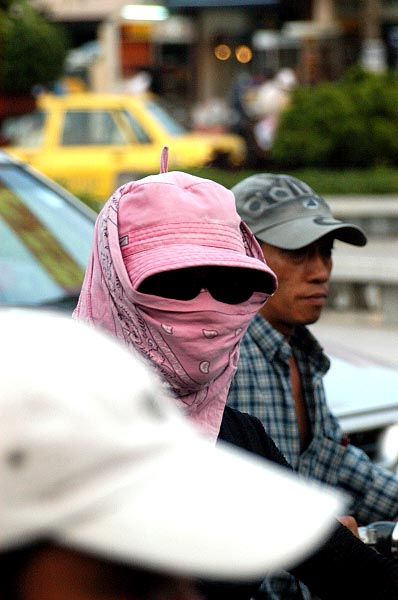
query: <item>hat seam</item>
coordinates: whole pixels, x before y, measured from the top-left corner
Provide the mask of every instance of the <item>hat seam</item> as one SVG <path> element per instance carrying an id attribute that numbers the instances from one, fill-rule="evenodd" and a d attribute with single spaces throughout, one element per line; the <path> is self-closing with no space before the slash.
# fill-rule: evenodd
<path id="1" fill-rule="evenodd" d="M 182 185 L 176 181 L 160 181 L 152 179 L 151 180 L 142 180 L 141 182 L 134 186 L 135 188 L 142 187 L 149 185 L 164 185 L 176 187 L 181 190 L 189 190 L 194 187 L 199 186 L 208 186 L 222 188 L 224 187 L 220 184 L 208 179 L 204 179 L 197 181 L 192 182 L 187 185 Z M 183 176 L 186 174 L 181 172 Z M 155 175 L 151 177 L 156 177 Z M 128 191 L 125 192 L 128 193 Z"/>
<path id="2" fill-rule="evenodd" d="M 190 226 L 179 229 L 177 238 L 175 228 L 166 227 L 162 225 L 161 227 L 148 227 L 143 235 L 137 236 L 135 231 L 131 232 L 131 241 L 121 247 L 123 257 L 156 248 L 160 248 L 165 245 L 170 246 L 180 246 L 193 245 L 229 249 L 246 255 L 241 233 L 235 227 L 211 224 L 198 231 L 196 226 Z M 130 234 L 125 234 L 121 238 L 129 237 Z"/>
<path id="3" fill-rule="evenodd" d="M 178 240 L 171 234 L 155 240 L 151 239 L 141 243 L 133 242 L 121 248 L 123 257 L 125 257 L 154 249 L 158 249 L 164 246 L 186 247 L 187 245 L 200 247 L 226 249 L 245 255 L 243 241 L 239 239 L 230 238 L 222 236 L 215 236 L 210 240 L 201 236 L 179 236 Z"/>
<path id="4" fill-rule="evenodd" d="M 198 221 L 197 220 L 185 221 L 169 221 L 160 223 L 153 225 L 144 225 L 140 227 L 130 229 L 127 231 L 122 231 L 122 226 L 119 222 L 119 228 L 120 230 L 119 237 L 123 237 L 130 234 L 137 238 L 138 236 L 147 237 L 148 233 L 152 231 L 156 236 L 163 231 L 168 231 L 173 227 L 178 227 L 179 232 L 184 226 L 188 229 L 197 229 L 198 225 Z M 200 222 L 201 229 L 213 229 L 218 226 L 221 230 L 226 230 L 230 229 L 232 233 L 236 233 L 236 223 L 230 224 L 218 220 L 213 222 Z"/>

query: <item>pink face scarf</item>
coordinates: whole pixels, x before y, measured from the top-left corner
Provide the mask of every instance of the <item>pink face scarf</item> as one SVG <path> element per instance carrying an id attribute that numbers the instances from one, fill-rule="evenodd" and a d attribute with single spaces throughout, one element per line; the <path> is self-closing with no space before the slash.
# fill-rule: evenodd
<path id="1" fill-rule="evenodd" d="M 150 361 L 162 375 L 186 413 L 209 437 L 217 438 L 230 384 L 237 367 L 240 341 L 250 321 L 276 287 L 276 275 L 265 265 L 261 249 L 236 212 L 232 193 L 215 183 L 182 173 L 171 172 L 145 178 L 119 188 L 105 205 L 97 220 L 92 253 L 74 317 L 103 328 L 115 335 Z M 204 289 L 192 300 L 186 301 L 164 298 L 138 292 L 139 283 L 151 274 L 174 269 L 205 265 L 230 266 L 255 269 L 263 273 L 270 293 L 255 292 L 248 301 L 235 305 L 218 302 Z"/>

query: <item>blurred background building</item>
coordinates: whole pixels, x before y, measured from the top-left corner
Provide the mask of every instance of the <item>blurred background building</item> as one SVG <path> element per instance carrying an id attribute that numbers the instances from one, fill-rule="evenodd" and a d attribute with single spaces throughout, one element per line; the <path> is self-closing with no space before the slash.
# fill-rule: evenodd
<path id="1" fill-rule="evenodd" d="M 186 104 L 202 103 L 231 91 L 239 77 L 246 75 L 260 82 L 285 67 L 293 69 L 300 84 L 311 84 L 323 79 L 336 79 L 352 64 L 361 63 L 374 70 L 383 70 L 386 66 L 397 68 L 398 38 L 398 2 L 393 0 L 222 0 L 218 2 L 213 0 L 135 0 L 130 2 L 113 0 L 34 0 L 35 5 L 43 9 L 52 20 L 63 24 L 75 50 L 70 59 L 70 66 L 84 73 L 89 87 L 97 91 L 115 91 L 138 73 L 145 72 L 151 76 L 152 89 L 171 103 Z"/>

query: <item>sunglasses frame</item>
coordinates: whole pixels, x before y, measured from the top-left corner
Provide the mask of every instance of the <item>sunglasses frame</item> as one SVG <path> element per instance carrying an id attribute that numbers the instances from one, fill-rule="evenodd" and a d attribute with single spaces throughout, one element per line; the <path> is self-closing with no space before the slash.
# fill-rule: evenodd
<path id="1" fill-rule="evenodd" d="M 233 305 L 240 304 L 250 299 L 255 291 L 269 293 L 271 275 L 266 286 L 267 274 L 257 270 L 238 267 L 201 266 L 199 267 L 190 267 L 157 273 L 146 278 L 139 286 L 139 291 L 143 293 L 177 300 L 188 301 L 197 297 L 202 290 L 207 290 L 216 301 Z"/>

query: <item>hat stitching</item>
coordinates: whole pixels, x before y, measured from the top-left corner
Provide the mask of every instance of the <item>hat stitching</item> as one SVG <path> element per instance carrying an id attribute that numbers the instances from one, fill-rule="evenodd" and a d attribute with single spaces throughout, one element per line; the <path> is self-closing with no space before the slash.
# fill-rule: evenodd
<path id="1" fill-rule="evenodd" d="M 176 229 L 178 226 L 178 235 L 181 233 L 186 234 L 197 233 L 198 235 L 202 235 L 202 231 L 206 230 L 205 238 L 210 233 L 219 231 L 223 236 L 228 235 L 231 237 L 240 237 L 240 233 L 237 229 L 237 224 L 228 224 L 217 222 L 208 222 L 200 223 L 201 232 L 198 232 L 198 222 L 196 221 L 177 222 L 173 221 L 168 221 L 157 224 L 144 226 L 136 229 L 130 229 L 118 239 L 123 240 L 124 235 L 133 236 L 135 240 L 139 241 L 148 239 L 149 234 L 155 237 L 162 235 L 167 235 L 173 232 L 174 237 L 176 234 Z"/>
<path id="2" fill-rule="evenodd" d="M 209 238 L 198 233 L 194 234 L 188 232 L 184 234 L 180 234 L 177 240 L 175 234 L 170 232 L 160 236 L 150 237 L 145 240 L 133 240 L 129 243 L 121 248 L 123 257 L 157 248 L 160 248 L 166 245 L 171 246 L 194 247 L 192 246 L 203 247 L 211 247 L 229 250 L 245 255 L 244 245 L 241 237 L 230 235 L 214 234 Z"/>
<path id="3" fill-rule="evenodd" d="M 219 256 L 215 257 L 210 256 L 208 257 L 201 256 L 196 258 L 194 257 L 190 262 L 194 265 L 203 264 L 203 266 L 214 263 L 220 266 L 229 266 L 225 263 L 234 263 L 238 264 L 244 268 L 249 268 L 268 275 L 267 271 L 261 269 L 261 265 L 258 265 L 258 259 L 235 253 L 237 256 L 229 255 L 221 262 Z M 168 270 L 167 265 L 180 264 L 182 255 L 185 259 L 185 255 L 180 254 L 174 258 L 175 259 L 167 257 L 167 261 L 160 261 L 156 267 L 163 266 Z M 144 268 L 148 269 L 147 263 Z M 187 264 L 184 266 L 188 267 L 191 265 Z M 155 268 L 155 264 L 150 266 Z"/>
<path id="4" fill-rule="evenodd" d="M 142 180 L 139 182 L 132 182 L 133 184 L 123 191 L 127 194 L 133 190 L 137 190 L 141 187 L 145 187 L 149 185 L 156 186 L 160 186 L 164 185 L 169 186 L 180 189 L 182 191 L 188 191 L 193 188 L 199 186 L 204 186 L 212 188 L 216 188 L 223 191 L 225 196 L 225 191 L 229 191 L 220 184 L 210 180 L 204 180 L 194 181 L 188 184 L 183 184 L 178 181 L 160 181 L 156 178 L 159 176 L 149 176 L 146 180 Z M 181 173 L 181 175 L 186 175 L 185 173 Z M 170 174 L 174 174 L 171 171 Z"/>
<path id="5" fill-rule="evenodd" d="M 184 249 L 188 247 L 190 252 L 197 250 L 198 251 L 205 248 L 211 248 L 233 252 L 238 254 L 241 256 L 245 256 L 244 247 L 242 242 L 238 245 L 235 243 L 229 243 L 222 238 L 218 239 L 206 240 L 202 238 L 193 238 L 191 236 L 185 244 L 184 239 L 181 235 L 177 242 L 171 235 L 169 238 L 141 244 L 132 244 L 128 247 L 122 248 L 122 255 L 124 259 L 130 256 L 153 250 L 160 250 L 163 248 L 172 246 L 177 252 L 179 247 L 180 248 Z M 218 257 L 222 260 L 222 257 Z"/>

